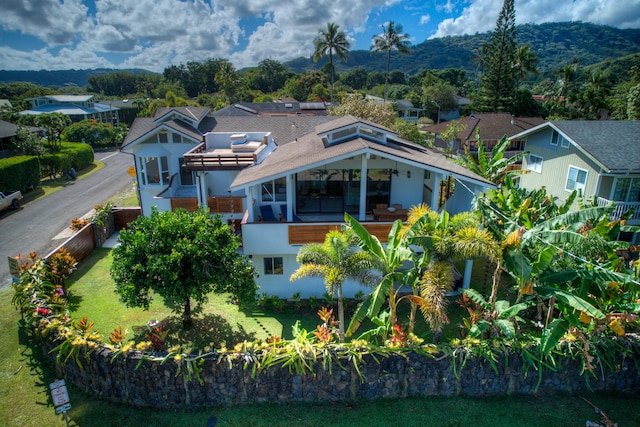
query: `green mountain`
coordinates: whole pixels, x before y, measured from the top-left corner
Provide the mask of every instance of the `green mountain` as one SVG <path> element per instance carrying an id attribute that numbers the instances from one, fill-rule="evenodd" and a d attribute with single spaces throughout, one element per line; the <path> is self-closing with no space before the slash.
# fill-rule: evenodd
<path id="1" fill-rule="evenodd" d="M 563 22 L 565 23 L 527 24 L 517 26 L 517 44 L 527 44 L 537 54 L 539 61 L 537 66 L 542 78 L 558 71 L 564 66 L 576 60 L 581 67 L 602 63 L 607 64 L 625 56 L 624 64 L 616 66 L 626 73 L 625 64 L 640 65 L 640 29 L 619 29 L 607 26 L 578 22 Z M 454 68 L 466 70 L 471 77 L 475 67 L 472 59 L 473 54 L 489 40 L 490 32 L 480 34 L 448 37 L 427 40 L 413 47 L 411 55 L 407 56 L 392 53 L 391 69 L 403 70 L 410 76 L 426 69 L 441 69 Z M 149 71 L 137 69 L 122 70 L 108 69 L 94 69 L 96 70 L 20 71 L 0 70 L 0 82 L 24 81 L 44 86 L 62 86 L 69 85 L 86 86 L 88 77 L 118 71 L 126 71 L 136 74 Z M 341 73 L 362 66 L 367 72 L 376 71 L 384 72 L 386 67 L 385 55 L 379 54 L 375 55 L 365 50 L 355 50 L 350 52 L 347 63 L 339 60 L 334 61 L 337 72 Z M 310 58 L 300 58 L 283 63 L 297 73 L 319 69 L 327 62 L 326 58 L 316 63 Z"/>
<path id="2" fill-rule="evenodd" d="M 590 65 L 640 52 L 640 29 L 622 29 L 582 22 L 566 22 L 562 23 L 528 24 L 516 26 L 517 44 L 528 44 L 539 58 L 538 69 L 542 75 L 555 72 L 575 59 L 581 67 Z M 475 66 L 472 60 L 473 53 L 489 40 L 490 32 L 480 34 L 448 37 L 426 40 L 412 48 L 412 53 L 409 57 L 392 52 L 391 69 L 402 70 L 411 75 L 426 69 L 460 68 L 473 73 Z M 357 50 L 351 52 L 347 62 L 334 61 L 337 72 L 343 72 L 358 67 L 363 67 L 367 72 L 376 71 L 384 72 L 386 67 L 385 55 L 374 55 L 368 51 Z M 326 59 L 315 63 L 309 58 L 298 58 L 285 64 L 298 73 L 320 68 L 326 63 Z"/>

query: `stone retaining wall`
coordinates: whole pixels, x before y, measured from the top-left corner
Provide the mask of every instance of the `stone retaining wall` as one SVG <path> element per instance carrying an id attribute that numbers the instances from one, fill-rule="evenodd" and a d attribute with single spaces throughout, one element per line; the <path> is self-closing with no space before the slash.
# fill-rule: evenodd
<path id="1" fill-rule="evenodd" d="M 105 349 L 92 354 L 80 369 L 73 359 L 62 365 L 57 365 L 58 373 L 86 392 L 103 399 L 139 406 L 170 408 L 263 403 L 267 402 L 340 401 L 355 399 L 399 398 L 410 396 L 450 396 L 455 395 L 478 396 L 561 392 L 572 393 L 595 391 L 608 391 L 629 394 L 640 390 L 640 370 L 635 360 L 623 360 L 616 371 L 598 367 L 595 377 L 588 373 L 581 375 L 579 363 L 575 361 L 563 361 L 556 371 L 545 369 L 538 389 L 538 372 L 532 368 L 524 373 L 521 359 L 515 355 L 497 363 L 497 371 L 487 362 L 479 358 L 469 359 L 455 376 L 450 357 L 435 359 L 413 353 L 405 357 L 397 355 L 376 360 L 366 355 L 361 368 L 365 380 L 359 377 L 354 367 L 347 361 L 343 361 L 343 369 L 334 362 L 331 374 L 317 363 L 313 374 L 298 375 L 285 368 L 275 367 L 251 376 L 251 367 L 245 368 L 243 362 L 235 361 L 230 365 L 225 361 L 218 363 L 217 358 L 204 359 L 201 372 L 202 384 L 195 378 L 187 381 L 183 373 L 176 375 L 178 362 L 171 359 L 164 363 L 145 361 L 136 369 L 140 356 L 135 351 L 111 361 L 113 354 Z"/>

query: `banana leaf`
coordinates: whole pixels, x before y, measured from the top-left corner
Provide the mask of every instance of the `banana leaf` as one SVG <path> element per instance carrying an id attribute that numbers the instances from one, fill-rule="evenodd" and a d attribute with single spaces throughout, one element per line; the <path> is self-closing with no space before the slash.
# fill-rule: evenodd
<path id="1" fill-rule="evenodd" d="M 550 297 L 555 296 L 557 301 L 573 308 L 581 311 L 599 320 L 604 319 L 605 315 L 601 311 L 583 299 L 569 292 L 557 288 L 537 286 L 536 291 L 541 297 Z"/>

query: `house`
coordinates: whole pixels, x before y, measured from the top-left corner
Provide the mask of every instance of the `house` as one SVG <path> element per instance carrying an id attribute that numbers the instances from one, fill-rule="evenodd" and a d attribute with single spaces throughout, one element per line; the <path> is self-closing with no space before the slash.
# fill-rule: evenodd
<path id="1" fill-rule="evenodd" d="M 472 153 L 477 151 L 477 131 L 486 150 L 491 151 L 496 144 L 505 136 L 511 139 L 510 145 L 505 153 L 505 157 L 511 157 L 516 154 L 523 151 L 524 141 L 520 139 L 512 139 L 511 137 L 535 126 L 544 123 L 544 119 L 540 117 L 515 117 L 508 113 L 476 113 L 456 120 L 461 129 L 453 140 L 445 141 L 440 136 L 450 127 L 451 122 L 443 122 L 438 124 L 423 127 L 422 131 L 430 133 L 435 136 L 434 146 L 453 153 L 462 154 L 467 147 Z"/>
<path id="2" fill-rule="evenodd" d="M 520 177 L 520 187 L 531 189 L 545 186 L 550 194 L 563 201 L 575 190 L 579 190 L 586 199 L 595 197 L 600 207 L 615 202 L 614 218 L 630 209 L 634 209 L 633 217 L 627 224 L 632 225 L 640 225 L 640 143 L 637 138 L 640 131 L 640 121 L 549 121 L 513 136 L 513 138 L 525 140 L 525 148 L 529 152 L 524 161 L 523 167 L 529 171 Z"/>
<path id="3" fill-rule="evenodd" d="M 299 115 L 234 116 L 212 113 L 206 108 L 182 107 L 159 109 L 154 118 L 137 118 L 123 144 L 122 151 L 133 154 L 143 215 L 149 214 L 153 205 L 162 211 L 183 208 L 191 211 L 205 205 L 212 213 L 219 214 L 241 234 L 243 253 L 251 258 L 259 273 L 258 283 L 261 292 L 287 297 L 298 291 L 305 297 L 324 294 L 325 288 L 320 278 L 306 278 L 291 284 L 288 277 L 297 269 L 296 256 L 302 244 L 322 241 L 329 230 L 339 228 L 344 220 L 344 213 L 349 212 L 382 241 L 386 239 L 393 220 L 405 218 L 410 207 L 424 202 L 438 210 L 440 182 L 452 175 L 460 183 L 444 207 L 453 214 L 469 209 L 474 195 L 494 185 L 449 160 L 441 153 L 401 139 L 392 131 L 374 123 L 350 117 Z M 353 283 L 344 286 L 345 295 L 352 295 L 362 288 Z"/>
<path id="4" fill-rule="evenodd" d="M 22 115 L 38 115 L 48 113 L 59 113 L 68 115 L 72 122 L 76 122 L 87 119 L 93 119 L 97 121 L 109 123 L 116 125 L 119 123 L 118 108 L 108 104 L 108 100 L 106 104 L 95 102 L 93 95 L 47 95 L 33 98 L 26 98 L 33 103 L 33 108 L 19 112 Z"/>
<path id="5" fill-rule="evenodd" d="M 325 102 L 303 102 L 291 101 L 286 99 L 275 102 L 240 102 L 216 111 L 216 116 L 221 116 L 225 115 L 232 116 L 245 116 L 249 117 L 254 116 L 283 115 L 313 115 L 326 116 L 327 114 Z"/>
<path id="6" fill-rule="evenodd" d="M 7 157 L 9 154 L 8 150 L 11 145 L 11 139 L 16 136 L 19 126 L 9 122 L 0 119 L 0 157 Z M 7 153 L 3 153 L 6 151 L 7 149 Z"/>
<path id="7" fill-rule="evenodd" d="M 406 100 L 397 100 L 395 102 L 397 110 L 401 119 L 411 122 L 416 123 L 418 122 L 420 113 L 424 110 L 413 106 L 413 105 L 410 101 Z"/>

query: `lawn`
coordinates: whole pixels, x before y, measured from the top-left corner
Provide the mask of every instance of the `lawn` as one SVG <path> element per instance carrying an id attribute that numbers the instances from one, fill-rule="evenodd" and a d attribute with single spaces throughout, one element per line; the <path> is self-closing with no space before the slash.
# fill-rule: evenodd
<path id="1" fill-rule="evenodd" d="M 218 426 L 300 426 L 323 425 L 348 426 L 382 426 L 395 425 L 418 426 L 555 426 L 584 425 L 587 420 L 600 422 L 601 416 L 595 412 L 594 405 L 605 412 L 622 427 L 638 425 L 640 417 L 640 397 L 623 397 L 595 394 L 584 396 L 513 396 L 476 399 L 463 397 L 437 398 L 433 397 L 338 403 L 314 403 L 279 405 L 259 405 L 244 407 L 217 407 L 176 411 L 129 407 L 100 400 L 84 393 L 68 384 L 72 409 L 68 412 L 71 426 L 204 426 L 215 416 Z M 4 344 L 0 348 L 0 426 L 65 426 L 64 417 L 55 414 L 47 386 L 57 378 L 53 368 L 44 361 L 40 347 L 26 336 L 20 326 L 20 314 L 10 306 L 13 289 L 0 290 L 0 303 L 5 309 L 0 311 L 0 338 Z M 152 319 L 171 315 L 158 300 L 148 312 L 127 308 L 118 301 L 108 278 L 111 251 L 99 248 L 71 277 L 69 287 L 74 318 L 87 315 L 104 335 L 119 325 L 132 331 Z M 318 322 L 312 313 L 290 312 L 277 313 L 265 312 L 246 313 L 227 303 L 225 297 L 214 297 L 201 317 L 210 316 L 223 334 L 244 334 L 261 338 L 276 334 L 288 335 L 293 321 L 300 317 L 308 329 L 313 329 Z M 450 309 L 458 310 L 453 303 Z"/>

